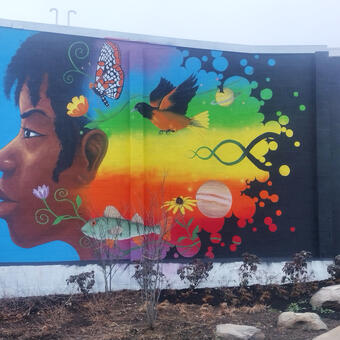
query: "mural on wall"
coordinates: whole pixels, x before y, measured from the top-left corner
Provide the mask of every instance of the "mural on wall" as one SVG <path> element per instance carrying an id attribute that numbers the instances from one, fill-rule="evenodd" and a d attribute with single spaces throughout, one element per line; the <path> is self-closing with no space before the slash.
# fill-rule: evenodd
<path id="1" fill-rule="evenodd" d="M 245 250 L 261 249 L 262 253 L 269 256 L 288 254 L 303 241 L 305 233 L 311 232 L 296 215 L 296 210 L 302 210 L 306 216 L 314 204 L 295 206 L 299 186 L 309 188 L 312 174 L 306 174 L 303 182 L 293 174 L 303 170 L 297 160 L 309 157 L 308 149 L 312 138 L 306 116 L 312 99 L 309 79 L 294 80 L 288 56 L 235 53 L 154 45 L 132 42 L 16 30 L 2 28 L 2 45 L 11 39 L 10 49 L 0 55 L 1 75 L 4 79 L 2 114 L 3 135 L 0 153 L 0 216 L 4 221 L 1 227 L 1 262 L 35 262 L 96 259 L 89 244 L 92 238 L 104 242 L 109 249 L 118 244 L 117 256 L 121 259 L 136 259 L 140 256 L 142 240 L 146 237 L 164 240 L 163 258 L 172 259 L 199 257 L 224 258 L 239 256 Z M 310 65 L 300 58 L 302 72 L 310 74 Z"/>

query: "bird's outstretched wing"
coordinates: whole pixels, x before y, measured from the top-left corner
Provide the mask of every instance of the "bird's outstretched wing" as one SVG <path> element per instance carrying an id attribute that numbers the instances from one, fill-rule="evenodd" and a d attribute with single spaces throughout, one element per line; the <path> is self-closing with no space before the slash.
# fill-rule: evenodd
<path id="1" fill-rule="evenodd" d="M 185 115 L 188 107 L 188 104 L 195 95 L 198 88 L 198 86 L 195 86 L 197 79 L 192 75 L 182 83 L 163 98 L 159 106 L 159 110 L 166 110 L 171 111 L 178 114 Z"/>
<path id="2" fill-rule="evenodd" d="M 159 83 L 157 87 L 150 93 L 150 105 L 158 108 L 164 96 L 168 94 L 175 88 L 171 82 L 163 78 L 161 78 Z"/>

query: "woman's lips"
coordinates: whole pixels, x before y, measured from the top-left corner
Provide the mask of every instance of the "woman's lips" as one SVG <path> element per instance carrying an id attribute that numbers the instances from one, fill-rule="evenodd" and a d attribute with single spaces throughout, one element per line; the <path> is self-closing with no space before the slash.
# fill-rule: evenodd
<path id="1" fill-rule="evenodd" d="M 13 200 L 1 189 L 0 190 L 0 217 L 4 217 L 9 215 L 15 208 L 17 204 L 17 202 Z"/>

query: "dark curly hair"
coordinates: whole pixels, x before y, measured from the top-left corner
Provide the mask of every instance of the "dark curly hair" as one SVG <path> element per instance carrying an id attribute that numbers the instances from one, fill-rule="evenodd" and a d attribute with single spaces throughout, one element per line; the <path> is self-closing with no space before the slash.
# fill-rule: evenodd
<path id="1" fill-rule="evenodd" d="M 85 132 L 84 126 L 88 123 L 88 119 L 83 117 L 76 118 L 68 116 L 66 107 L 73 97 L 81 95 L 84 82 L 84 74 L 77 72 L 68 73 L 72 78 L 67 81 L 65 72 L 73 68 L 68 53 L 78 53 L 84 57 L 89 52 L 91 44 L 94 39 L 83 37 L 73 36 L 51 33 L 37 33 L 26 39 L 19 48 L 8 66 L 4 81 L 4 87 L 6 96 L 10 99 L 11 89 L 15 85 L 15 102 L 18 106 L 19 96 L 23 85 L 26 81 L 29 90 L 31 102 L 35 107 L 40 99 L 40 87 L 45 76 L 47 75 L 48 83 L 46 94 L 51 101 L 51 105 L 55 113 L 55 131 L 60 141 L 61 149 L 53 174 L 53 181 L 58 182 L 60 173 L 71 166 L 75 155 L 76 149 L 81 139 L 81 131 Z M 77 59 L 77 67 L 84 73 L 88 72 L 89 60 L 89 56 L 84 58 Z"/>

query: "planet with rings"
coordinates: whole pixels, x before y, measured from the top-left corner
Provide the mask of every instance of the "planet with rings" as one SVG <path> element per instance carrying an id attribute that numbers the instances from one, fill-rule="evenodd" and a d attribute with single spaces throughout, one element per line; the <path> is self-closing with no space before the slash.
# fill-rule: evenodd
<path id="1" fill-rule="evenodd" d="M 228 106 L 232 104 L 235 98 L 234 96 L 234 92 L 229 88 L 225 88 L 224 87 L 223 92 L 219 91 L 217 91 L 215 96 L 215 100 L 212 101 L 211 104 L 212 105 Z"/>
<path id="2" fill-rule="evenodd" d="M 206 216 L 212 218 L 219 218 L 224 217 L 228 213 L 231 208 L 232 204 L 232 195 L 228 187 L 223 183 L 219 181 L 214 180 L 210 180 L 202 184 L 197 191 L 196 196 L 197 206 L 201 213 Z"/>

